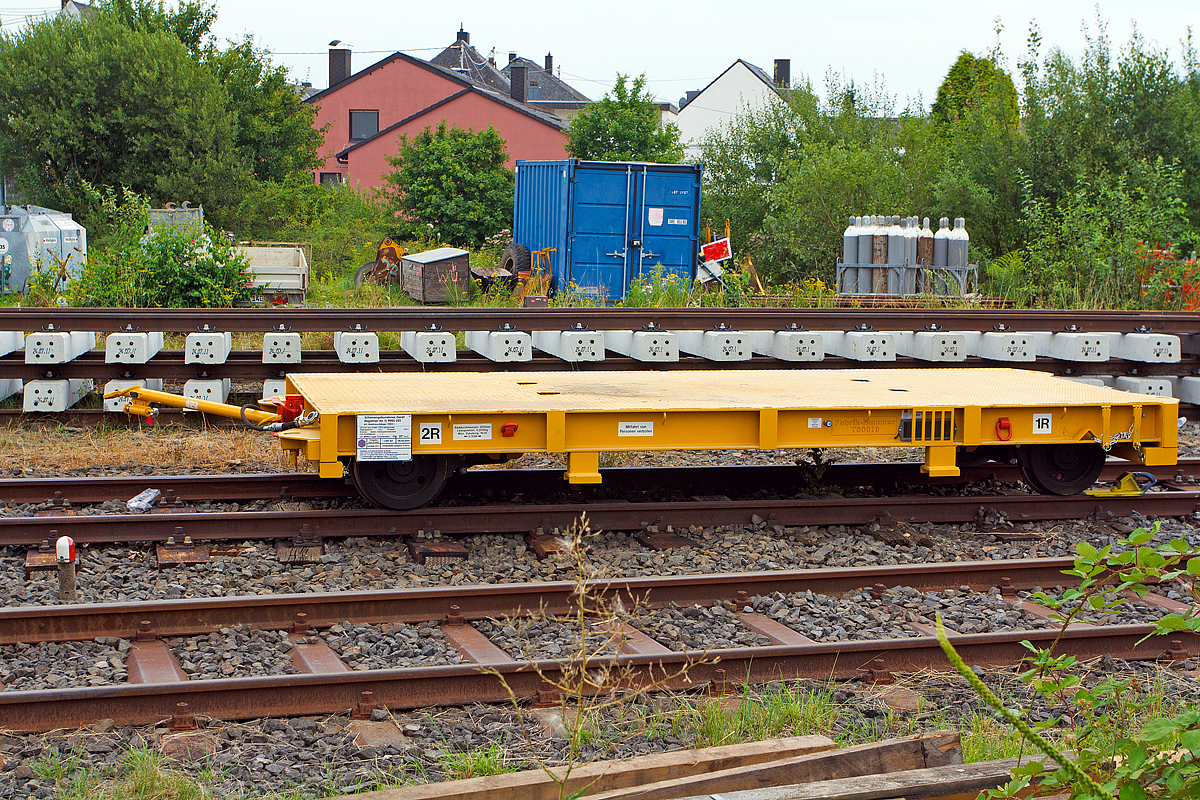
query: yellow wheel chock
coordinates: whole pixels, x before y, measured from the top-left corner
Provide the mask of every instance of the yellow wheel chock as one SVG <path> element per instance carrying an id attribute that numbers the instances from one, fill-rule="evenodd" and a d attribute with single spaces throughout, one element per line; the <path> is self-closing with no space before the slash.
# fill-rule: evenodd
<path id="1" fill-rule="evenodd" d="M 1089 489 L 1084 493 L 1091 496 L 1100 497 L 1141 496 L 1157 483 L 1156 477 L 1150 473 L 1142 472 L 1129 472 L 1121 475 L 1111 489 Z"/>

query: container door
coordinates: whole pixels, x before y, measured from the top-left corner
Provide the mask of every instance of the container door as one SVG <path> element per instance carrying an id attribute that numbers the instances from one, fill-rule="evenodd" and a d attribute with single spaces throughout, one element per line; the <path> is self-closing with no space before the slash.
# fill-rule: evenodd
<path id="1" fill-rule="evenodd" d="M 637 237 L 640 241 L 640 248 L 633 264 L 632 278 L 642 275 L 648 275 L 661 263 L 664 278 L 675 274 L 685 286 L 690 286 L 695 274 L 696 253 L 698 248 L 697 227 L 699 192 L 699 182 L 697 172 L 669 171 L 657 170 L 653 167 L 641 167 L 637 176 L 639 185 Z"/>
<path id="2" fill-rule="evenodd" d="M 620 169 L 584 168 L 576 168 L 572 208 L 574 236 L 568 273 L 569 287 L 558 287 L 559 291 L 568 290 L 609 303 L 620 301 L 625 297 L 626 277 L 631 261 L 637 254 L 629 247 L 630 224 L 634 210 L 634 192 L 633 173 L 630 168 Z"/>

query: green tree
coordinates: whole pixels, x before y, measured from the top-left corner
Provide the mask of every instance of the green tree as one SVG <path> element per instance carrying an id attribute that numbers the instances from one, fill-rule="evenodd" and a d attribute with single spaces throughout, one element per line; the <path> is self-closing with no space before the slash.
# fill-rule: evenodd
<path id="1" fill-rule="evenodd" d="M 413 230 L 431 226 L 442 239 L 460 246 L 479 247 L 486 237 L 509 226 L 512 220 L 514 177 L 508 167 L 505 143 L 492 126 L 478 133 L 445 124 L 444 119 L 434 131 L 429 128 L 413 137 L 400 136 L 398 155 L 388 158 L 393 170 L 386 175 L 385 193 L 392 208 Z"/>
<path id="2" fill-rule="evenodd" d="M 163 32 L 173 35 L 193 54 L 199 53 L 217 15 L 215 6 L 196 0 L 182 0 L 174 10 L 166 8 L 162 0 L 156 4 L 148 0 L 100 0 L 94 6 L 110 11 L 125 25 L 133 30 L 147 32 Z"/>
<path id="3" fill-rule="evenodd" d="M 174 33 L 133 30 L 114 14 L 104 11 L 87 20 L 71 20 L 61 16 L 0 39 L 0 161 L 15 177 L 23 193 L 30 200 L 77 211 L 86 205 L 79 188 L 84 180 L 98 187 L 126 187 L 157 201 L 189 199 L 212 204 L 235 199 L 251 175 L 236 143 L 238 120 L 218 79 L 191 55 Z"/>
<path id="4" fill-rule="evenodd" d="M 600 100 L 585 107 L 571 122 L 567 130 L 567 151 L 572 157 L 588 160 L 619 161 L 641 161 L 657 163 L 679 163 L 683 156 L 683 147 L 680 141 L 678 128 L 672 123 L 663 124 L 656 104 L 645 91 L 645 74 L 638 76 L 628 86 L 628 76 L 619 74 L 615 86 Z"/>
<path id="5" fill-rule="evenodd" d="M 930 113 L 935 120 L 948 123 L 961 118 L 968 110 L 980 107 L 990 98 L 993 102 L 993 107 L 1003 108 L 1014 123 L 1018 118 L 1017 94 L 1011 77 L 1003 70 L 997 67 L 992 58 L 978 56 L 964 50 L 951 68 L 939 88 Z"/>
<path id="6" fill-rule="evenodd" d="M 316 153 L 323 142 L 323 132 L 313 127 L 317 107 L 302 102 L 301 95 L 288 80 L 286 68 L 272 65 L 268 53 L 254 49 L 252 36 L 221 50 L 209 42 L 203 53 L 203 62 L 226 90 L 230 109 L 237 115 L 236 145 L 253 173 L 259 180 L 281 182 L 293 175 L 306 173 L 321 163 Z"/>

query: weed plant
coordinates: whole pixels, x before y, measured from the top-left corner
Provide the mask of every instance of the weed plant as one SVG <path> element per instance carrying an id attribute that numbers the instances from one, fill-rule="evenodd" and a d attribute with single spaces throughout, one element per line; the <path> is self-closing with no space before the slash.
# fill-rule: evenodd
<path id="1" fill-rule="evenodd" d="M 1115 611 L 1129 594 L 1144 598 L 1154 583 L 1182 584 L 1196 601 L 1200 601 L 1200 558 L 1191 557 L 1192 548 L 1185 539 L 1172 540 L 1162 547 L 1148 546 L 1158 533 L 1157 521 L 1152 529 L 1138 528 L 1126 540 L 1098 549 L 1086 542 L 1077 544 L 1073 567 L 1063 572 L 1080 582 L 1057 598 L 1035 592 L 1034 599 L 1055 610 L 1062 629 L 1048 648 L 1037 648 L 1027 642 L 1029 668 L 1020 677 L 1053 708 L 1063 708 L 1061 715 L 1048 721 L 1031 723 L 1026 710 L 1012 710 L 988 688 L 953 649 L 938 618 L 938 639 L 955 668 L 1021 739 L 1057 764 L 1057 768 L 1039 760 L 1013 771 L 1013 779 L 1005 787 L 986 793 L 987 798 L 1010 798 L 1025 792 L 1036 780 L 1042 793 L 1069 792 L 1071 797 L 1089 800 L 1142 800 L 1149 798 L 1190 798 L 1200 795 L 1200 708 L 1180 703 L 1159 687 L 1146 688 L 1129 679 L 1106 678 L 1089 685 L 1080 676 L 1075 656 L 1054 654 L 1065 630 L 1081 613 Z M 1194 604 L 1186 614 L 1168 613 L 1154 623 L 1155 630 L 1141 642 L 1156 634 L 1200 630 L 1200 617 Z"/>

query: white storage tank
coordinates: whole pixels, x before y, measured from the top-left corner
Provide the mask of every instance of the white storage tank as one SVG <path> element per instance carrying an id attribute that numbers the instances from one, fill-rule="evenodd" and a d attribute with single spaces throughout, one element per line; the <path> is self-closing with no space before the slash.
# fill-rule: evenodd
<path id="1" fill-rule="evenodd" d="M 30 277 L 40 266 L 45 269 L 64 269 L 69 277 L 76 278 L 82 271 L 86 258 L 86 230 L 67 213 L 32 205 L 22 206 L 0 205 L 0 293 L 25 291 Z"/>

